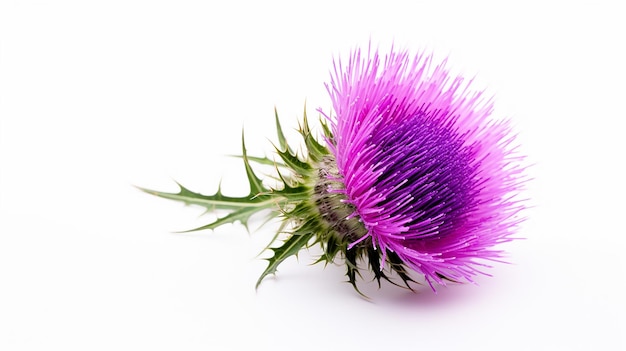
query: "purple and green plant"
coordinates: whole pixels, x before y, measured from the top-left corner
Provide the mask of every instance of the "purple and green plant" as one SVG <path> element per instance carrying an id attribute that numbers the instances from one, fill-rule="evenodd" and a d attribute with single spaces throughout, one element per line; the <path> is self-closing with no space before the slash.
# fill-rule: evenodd
<path id="1" fill-rule="evenodd" d="M 361 268 L 368 268 L 379 283 L 383 280 L 410 288 L 417 273 L 435 290 L 435 284 L 445 285 L 447 281 L 470 282 L 494 261 L 502 261 L 504 253 L 497 245 L 514 239 L 525 206 L 520 194 L 526 181 L 524 156 L 519 154 L 509 119 L 492 119 L 493 102 L 480 91 L 472 90 L 471 81 L 450 74 L 445 61 L 435 64 L 431 55 L 421 54 L 412 56 L 406 51 L 393 50 L 383 57 L 375 50 L 354 50 L 346 62 L 336 60 L 326 87 L 332 101 L 333 111 L 321 111 L 322 136 L 313 134 L 305 111 L 299 130 L 302 139 L 299 152 L 286 140 L 277 112 L 275 118 L 277 132 L 276 159 L 249 156 L 242 135 L 242 157 L 249 185 L 249 194 L 241 197 L 226 196 L 220 189 L 213 195 L 198 194 L 180 185 L 180 192 L 170 193 L 141 189 L 153 195 L 204 207 L 210 210 L 226 210 L 226 215 L 194 230 L 214 229 L 224 224 L 240 222 L 246 226 L 252 215 L 261 212 L 269 219 L 278 217 L 282 223 L 268 248 L 272 253 L 268 266 L 257 281 L 257 287 L 267 275 L 274 274 L 284 260 L 313 245 L 320 245 L 323 253 L 316 262 L 345 263 L 348 280 L 356 290 Z M 266 185 L 252 167 L 273 165 L 277 182 L 272 186 Z"/>

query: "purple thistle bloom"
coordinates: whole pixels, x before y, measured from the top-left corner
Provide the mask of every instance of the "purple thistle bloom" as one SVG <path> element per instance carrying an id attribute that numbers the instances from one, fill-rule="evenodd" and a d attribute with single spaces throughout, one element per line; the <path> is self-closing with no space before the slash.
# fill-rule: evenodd
<path id="1" fill-rule="evenodd" d="M 377 52 L 370 52 L 363 58 L 359 49 L 350 56 L 347 66 L 337 61 L 328 87 L 335 113 L 324 115 L 330 126 L 323 122 L 326 144 L 318 142 L 309 127 L 306 115 L 300 129 L 306 153 L 298 155 L 288 144 L 276 116 L 278 143 L 276 150 L 279 161 L 249 156 L 243 143 L 243 159 L 250 188 L 249 194 L 243 197 L 229 197 L 219 190 L 213 195 L 197 194 L 181 186 L 178 194 L 143 190 L 155 195 L 183 202 L 226 211 L 227 215 L 195 230 L 213 229 L 225 223 L 242 222 L 245 226 L 253 214 L 269 208 L 269 217 L 281 217 L 282 224 L 274 240 L 285 238 L 281 245 L 268 247 L 273 254 L 257 285 L 286 259 L 315 244 L 322 246 L 323 254 L 317 262 L 334 262 L 339 255 L 345 262 L 349 281 L 357 291 L 356 278 L 363 263 L 369 266 L 379 284 L 382 278 L 396 285 L 389 274 L 395 274 L 411 289 L 409 270 L 421 273 L 434 291 L 434 282 L 445 286 L 445 281 L 470 281 L 489 260 L 499 261 L 504 253 L 493 246 L 511 240 L 522 218 L 518 215 L 525 207 L 517 197 L 524 181 L 523 157 L 517 154 L 509 122 L 491 120 L 492 102 L 482 98 L 482 92 L 473 92 L 463 78 L 450 76 L 444 63 L 433 65 L 431 57 L 423 54 L 411 58 L 407 52 L 391 52 L 382 60 Z M 278 185 L 272 188 L 265 185 L 253 170 L 251 163 L 276 166 Z"/>
<path id="2" fill-rule="evenodd" d="M 354 213 L 364 225 L 367 233 L 352 243 L 350 248 L 367 239 L 382 254 L 381 267 L 388 252 L 394 253 L 409 267 L 423 274 L 432 288 L 432 281 L 445 285 L 443 279 L 472 281 L 481 260 L 498 260 L 503 252 L 492 248 L 495 244 L 509 241 L 521 219 L 516 216 L 523 207 L 513 196 L 521 189 L 521 157 L 514 153 L 509 121 L 493 121 L 488 118 L 492 110 L 492 101 L 482 99 L 482 92 L 472 92 L 462 77 L 450 77 L 444 62 L 433 67 L 431 56 L 419 55 L 411 58 L 407 52 L 392 52 L 382 60 L 377 51 L 364 58 L 358 49 L 352 55 L 344 68 L 340 60 L 336 65 L 328 90 L 331 96 L 336 117 L 330 119 L 334 137 L 329 144 L 344 188 L 336 190 L 346 196 L 344 201 L 354 206 Z"/>

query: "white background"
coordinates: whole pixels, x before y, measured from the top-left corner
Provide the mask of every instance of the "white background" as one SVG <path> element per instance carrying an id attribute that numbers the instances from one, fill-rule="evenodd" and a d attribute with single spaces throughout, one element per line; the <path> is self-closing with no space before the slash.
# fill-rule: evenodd
<path id="1" fill-rule="evenodd" d="M 624 228 L 624 99 L 625 95 L 624 12 L 618 2 L 536 1 L 489 3 L 330 1 L 305 2 L 251 1 L 2 1 L 0 7 L 0 350 L 190 350 L 449 349 L 460 350 L 617 350 L 626 347 Z M 439 57 L 449 56 L 454 72 L 477 77 L 476 86 L 496 95 L 496 116 L 512 118 L 531 164 L 529 192 L 533 207 L 519 235 L 528 239 L 504 245 L 512 265 L 497 265 L 475 285 L 452 285 L 435 293 L 421 287 L 416 294 L 390 286 L 363 285 L 371 300 L 363 299 L 346 283 L 342 267 L 311 266 L 316 251 L 285 262 L 276 277 L 267 279 L 256 292 L 253 285 L 267 263 L 255 257 L 272 236 L 271 226 L 249 234 L 239 225 L 188 235 L 171 233 L 209 222 L 201 210 L 141 194 L 132 185 L 175 191 L 174 178 L 197 192 L 212 193 L 222 178 L 225 193 L 242 196 L 246 191 L 241 161 L 223 156 L 240 152 L 241 127 L 245 127 L 250 153 L 264 155 L 273 139 L 273 107 L 277 106 L 287 129 L 294 130 L 306 99 L 310 114 L 330 106 L 323 83 L 328 81 L 332 58 L 370 41 L 379 46 L 432 50 Z"/>

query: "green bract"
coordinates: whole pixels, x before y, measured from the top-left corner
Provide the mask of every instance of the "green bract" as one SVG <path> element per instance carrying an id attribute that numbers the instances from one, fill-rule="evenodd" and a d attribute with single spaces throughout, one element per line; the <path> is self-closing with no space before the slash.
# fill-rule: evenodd
<path id="1" fill-rule="evenodd" d="M 365 259 L 379 283 L 381 278 L 390 281 L 386 274 L 381 270 L 381 258 L 379 253 L 371 244 L 370 240 L 363 240 L 352 247 L 350 245 L 365 234 L 366 230 L 360 221 L 354 214 L 354 208 L 343 201 L 345 195 L 327 190 L 343 186 L 340 181 L 334 181 L 333 178 L 339 179 L 334 157 L 325 146 L 318 142 L 311 132 L 305 111 L 303 121 L 298 130 L 304 142 L 305 149 L 301 159 L 286 141 L 276 110 L 275 112 L 276 127 L 279 145 L 274 148 L 281 161 L 248 156 L 244 139 L 242 134 L 242 156 L 250 188 L 249 194 L 242 197 L 231 197 L 223 194 L 220 188 L 214 195 L 204 195 L 190 190 L 179 184 L 180 190 L 176 193 L 169 193 L 140 188 L 144 192 L 164 198 L 204 207 L 209 211 L 225 210 L 228 214 L 208 224 L 188 231 L 196 231 L 216 228 L 224 224 L 239 222 L 247 226 L 248 222 L 252 215 L 264 210 L 268 220 L 279 216 L 282 220 L 278 231 L 266 249 L 273 251 L 273 256 L 267 259 L 269 264 L 256 283 L 257 288 L 265 277 L 276 272 L 278 267 L 285 259 L 296 254 L 302 249 L 318 244 L 323 248 L 323 254 L 316 262 L 333 263 L 339 254 L 346 262 L 348 280 L 357 291 L 356 278 L 359 274 L 357 264 L 360 259 Z M 272 165 L 276 168 L 277 187 L 271 187 L 264 185 L 253 169 L 254 162 L 260 165 Z M 386 259 L 388 267 L 399 275 L 406 286 L 410 288 L 407 282 L 412 281 L 399 257 L 392 253 L 388 253 Z M 333 137 L 327 125 L 321 120 L 324 133 L 329 142 L 333 143 Z M 286 234 L 286 239 L 280 239 L 282 234 Z M 281 243 L 275 246 L 276 241 Z"/>

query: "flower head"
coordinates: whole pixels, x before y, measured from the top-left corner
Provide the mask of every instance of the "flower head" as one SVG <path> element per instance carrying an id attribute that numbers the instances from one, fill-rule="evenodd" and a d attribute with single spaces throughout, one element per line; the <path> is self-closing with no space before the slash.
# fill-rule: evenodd
<path id="1" fill-rule="evenodd" d="M 390 52 L 383 60 L 377 52 L 364 57 L 360 51 L 355 51 L 344 68 L 338 61 L 329 87 L 336 118 L 330 118 L 334 137 L 329 146 L 335 157 L 347 204 L 352 204 L 367 233 L 349 245 L 354 246 L 364 241 L 381 252 L 382 258 L 392 252 L 410 268 L 423 274 L 429 282 L 444 283 L 442 277 L 454 280 L 471 280 L 482 260 L 498 259 L 502 253 L 493 246 L 510 239 L 520 219 L 516 216 L 523 207 L 510 196 L 520 190 L 522 165 L 511 144 L 513 140 L 508 121 L 494 121 L 488 118 L 492 108 L 490 101 L 483 100 L 481 92 L 473 92 L 463 78 L 450 76 L 444 62 L 434 66 L 431 56 L 419 55 L 411 58 L 407 52 Z"/>
<path id="2" fill-rule="evenodd" d="M 521 220 L 518 213 L 525 207 L 517 198 L 524 180 L 523 157 L 517 154 L 509 121 L 491 119 L 492 103 L 479 91 L 473 91 L 465 79 L 450 75 L 445 61 L 435 65 L 431 56 L 422 54 L 411 57 L 407 51 L 392 51 L 384 57 L 371 49 L 366 55 L 356 49 L 345 65 L 340 61 L 336 62 L 327 88 L 333 104 L 333 112 L 323 114 L 324 141 L 320 142 L 311 132 L 306 115 L 300 129 L 306 153 L 299 156 L 286 141 L 277 115 L 278 145 L 275 150 L 279 160 L 249 157 L 243 144 L 243 159 L 250 186 L 249 195 L 242 197 L 230 197 L 218 192 L 212 195 L 201 195 L 182 187 L 177 194 L 144 190 L 155 195 L 215 209 L 227 210 L 229 214 L 195 230 L 215 228 L 223 224 L 238 221 L 246 224 L 252 214 L 270 208 L 269 217 L 281 217 L 282 223 L 277 238 L 283 244 L 269 247 L 273 254 L 257 285 L 269 274 L 275 273 L 279 264 L 303 248 L 319 243 L 324 251 L 318 262 L 335 262 L 338 256 L 345 262 L 349 281 L 357 289 L 356 278 L 363 265 L 368 266 L 378 281 L 384 279 L 394 283 L 392 276 L 397 275 L 409 289 L 413 272 L 421 273 L 431 287 L 449 281 L 471 281 L 488 260 L 499 260 L 503 254 L 495 245 L 511 240 Z M 274 164 L 279 185 L 272 187 L 266 186 L 253 170 L 251 163 Z"/>

